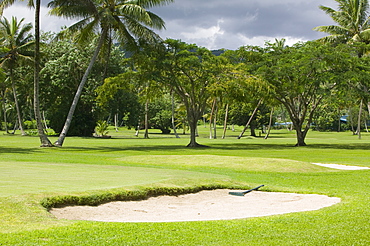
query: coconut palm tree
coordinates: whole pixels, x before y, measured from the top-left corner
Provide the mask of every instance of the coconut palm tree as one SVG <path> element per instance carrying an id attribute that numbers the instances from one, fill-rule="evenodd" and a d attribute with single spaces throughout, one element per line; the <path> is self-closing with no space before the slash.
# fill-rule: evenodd
<path id="1" fill-rule="evenodd" d="M 23 122 L 17 96 L 16 87 L 16 82 L 14 76 L 14 70 L 19 63 L 23 61 L 32 61 L 33 51 L 32 53 L 31 48 L 34 44 L 33 37 L 30 32 L 32 29 L 32 24 L 30 23 L 22 25 L 23 19 L 18 22 L 17 17 L 12 17 L 11 23 L 5 17 L 0 20 L 0 35 L 4 38 L 3 45 L 3 53 L 0 58 L 0 64 L 3 68 L 7 68 L 9 72 L 9 78 L 11 82 L 18 120 L 19 125 L 22 135 L 26 135 L 23 128 Z"/>
<path id="2" fill-rule="evenodd" d="M 339 5 L 338 11 L 329 7 L 324 6 L 320 6 L 320 9 L 330 16 L 337 25 L 321 26 L 315 27 L 314 30 L 321 32 L 328 33 L 329 35 L 320 39 L 325 42 L 336 43 L 353 43 L 357 42 L 370 43 L 370 25 L 368 13 L 369 9 L 369 4 L 368 0 L 335 0 Z"/>
<path id="3" fill-rule="evenodd" d="M 34 110 L 38 133 L 41 143 L 41 147 L 49 147 L 53 146 L 52 144 L 46 135 L 44 131 L 42 121 L 40 109 L 39 96 L 39 84 L 40 62 L 40 12 L 41 0 L 28 0 L 27 3 L 29 7 L 35 7 L 35 28 L 34 26 L 35 34 L 35 41 L 34 64 Z M 0 0 L 0 15 L 2 15 L 4 8 L 8 7 L 13 4 L 17 0 Z M 24 0 L 19 0 L 22 1 Z"/>
<path id="4" fill-rule="evenodd" d="M 55 0 L 50 2 L 48 6 L 52 8 L 50 14 L 68 18 L 82 18 L 66 30 L 61 34 L 73 34 L 78 42 L 90 41 L 92 36 L 99 32 L 100 36 L 94 53 L 77 90 L 64 126 L 57 141 L 55 143 L 56 146 L 62 146 L 70 126 L 75 109 L 89 74 L 101 50 L 106 44 L 112 41 L 111 37 L 126 47 L 131 48 L 137 47 L 137 38 L 142 38 L 151 41 L 157 41 L 160 37 L 150 28 L 157 29 L 164 29 L 164 21 L 158 16 L 146 9 L 174 2 L 171 0 L 94 0 Z"/>
<path id="5" fill-rule="evenodd" d="M 322 26 L 317 26 L 314 30 L 330 34 L 330 35 L 320 39 L 327 43 L 350 43 L 348 44 L 359 43 L 370 44 L 370 23 L 369 12 L 370 8 L 368 0 L 335 0 L 339 5 L 339 9 L 335 10 L 331 8 L 323 6 L 319 7 L 328 14 L 338 25 Z M 368 55 L 368 47 L 359 48 L 358 55 L 361 58 L 364 54 Z M 361 85 L 363 91 L 369 91 L 369 86 L 365 84 Z M 368 107 L 370 110 L 370 103 L 368 100 Z M 360 107 L 362 107 L 362 98 Z"/>

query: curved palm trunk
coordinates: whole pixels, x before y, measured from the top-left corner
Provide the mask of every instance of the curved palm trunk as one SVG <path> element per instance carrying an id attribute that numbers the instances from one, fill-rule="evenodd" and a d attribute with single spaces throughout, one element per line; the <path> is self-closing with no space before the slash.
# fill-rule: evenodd
<path id="1" fill-rule="evenodd" d="M 40 18 L 39 20 L 40 14 L 40 4 L 41 0 L 36 0 L 35 9 L 35 56 L 34 83 L 34 106 L 35 118 L 37 126 L 38 134 L 40 139 L 41 145 L 41 147 L 50 147 L 54 146 L 52 144 L 46 135 L 43 128 L 41 115 L 40 111 L 39 96 L 39 83 L 40 61 Z"/>
<path id="2" fill-rule="evenodd" d="M 361 118 L 362 110 L 363 100 L 361 100 L 360 105 L 360 107 L 358 115 L 357 130 L 357 134 L 359 139 L 361 139 Z"/>
<path id="3" fill-rule="evenodd" d="M 145 105 L 145 118 L 144 122 L 145 128 L 144 137 L 145 139 L 149 139 L 149 135 L 148 130 L 149 126 L 148 117 L 148 107 L 149 101 L 147 98 Z"/>
<path id="4" fill-rule="evenodd" d="M 228 115 L 229 108 L 229 104 L 227 104 L 226 107 L 225 112 L 225 116 L 224 123 L 223 132 L 222 139 L 225 139 L 227 127 Z"/>
<path id="5" fill-rule="evenodd" d="M 3 97 L 3 101 L 2 106 L 3 110 L 4 124 L 6 133 L 10 133 L 9 132 L 7 125 L 8 124 L 7 122 L 6 107 L 6 102 L 4 94 L 5 94 L 5 93 L 1 96 Z"/>
<path id="6" fill-rule="evenodd" d="M 264 138 L 265 139 L 267 139 L 269 137 L 272 125 L 272 120 L 273 116 L 274 108 L 272 108 L 270 114 L 268 129 L 266 134 Z"/>
<path id="7" fill-rule="evenodd" d="M 175 123 L 175 110 L 174 95 L 172 90 L 171 93 L 171 99 L 172 111 L 172 115 L 171 119 L 172 127 L 174 131 L 174 133 L 176 137 L 176 138 L 180 138 L 180 136 L 178 135 Z"/>
<path id="8" fill-rule="evenodd" d="M 63 128 L 60 134 L 58 139 L 55 143 L 56 146 L 61 147 L 62 147 L 63 144 L 66 136 L 70 127 L 75 110 L 80 97 L 82 93 L 83 88 L 92 69 L 94 64 L 97 59 L 98 55 L 106 37 L 108 32 L 108 29 L 103 29 L 98 44 L 90 61 L 88 68 L 87 68 L 79 85 L 75 95 L 68 114 Z"/>
<path id="9" fill-rule="evenodd" d="M 216 97 L 213 101 L 212 106 L 211 112 L 210 114 L 209 127 L 210 137 L 208 138 L 213 139 L 214 136 L 212 135 L 212 131 L 213 117 L 217 101 Z"/>
<path id="10" fill-rule="evenodd" d="M 213 126 L 214 134 L 213 138 L 216 139 L 217 139 L 217 123 L 218 107 L 216 103 L 216 106 L 214 114 Z"/>
<path id="11" fill-rule="evenodd" d="M 258 108 L 262 101 L 262 99 L 260 99 L 257 105 L 252 114 L 243 130 L 238 137 L 238 139 L 241 139 L 245 132 L 252 120 L 256 112 L 257 112 Z"/>
<path id="12" fill-rule="evenodd" d="M 27 135 L 26 134 L 23 127 L 23 122 L 19 106 L 18 101 L 17 95 L 16 88 L 14 80 L 13 70 L 14 69 L 10 68 L 10 77 L 12 84 L 13 95 L 15 103 L 17 114 L 18 122 L 22 137 L 23 136 Z"/>

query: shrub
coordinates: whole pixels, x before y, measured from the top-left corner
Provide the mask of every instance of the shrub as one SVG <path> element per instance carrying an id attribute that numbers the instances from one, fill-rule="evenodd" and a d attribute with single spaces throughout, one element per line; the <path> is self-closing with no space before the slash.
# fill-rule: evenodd
<path id="1" fill-rule="evenodd" d="M 95 131 L 96 135 L 102 137 L 107 136 L 108 132 L 108 128 L 109 126 L 107 122 L 105 121 L 98 121 L 97 124 L 96 128 L 95 126 Z"/>

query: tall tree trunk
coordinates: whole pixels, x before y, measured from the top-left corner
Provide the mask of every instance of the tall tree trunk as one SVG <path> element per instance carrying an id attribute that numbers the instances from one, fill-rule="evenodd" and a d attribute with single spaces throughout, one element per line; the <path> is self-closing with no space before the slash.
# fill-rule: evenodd
<path id="1" fill-rule="evenodd" d="M 190 136 L 190 143 L 186 146 L 189 147 L 200 147 L 201 145 L 197 143 L 196 139 L 197 135 L 197 129 L 196 131 L 197 126 L 197 122 L 193 120 L 189 120 Z"/>
<path id="2" fill-rule="evenodd" d="M 209 130 L 210 134 L 209 138 L 212 139 L 213 139 L 212 131 L 213 117 L 215 108 L 216 106 L 217 100 L 216 98 L 213 100 L 211 112 L 210 114 L 209 125 Z"/>
<path id="3" fill-rule="evenodd" d="M 10 71 L 10 79 L 11 79 L 13 95 L 15 103 L 17 114 L 18 123 L 21 133 L 22 136 L 25 136 L 26 134 L 24 130 L 23 124 L 23 120 L 21 114 L 21 112 L 19 106 L 16 89 L 14 78 L 13 69 L 11 66 Z"/>
<path id="4" fill-rule="evenodd" d="M 215 110 L 213 120 L 213 128 L 214 134 L 213 138 L 216 139 L 217 139 L 217 121 L 218 107 L 216 103 Z"/>
<path id="5" fill-rule="evenodd" d="M 8 127 L 7 124 L 8 124 L 7 122 L 6 107 L 5 92 L 2 97 L 3 101 L 2 105 L 3 111 L 4 125 L 6 133 L 9 133 Z"/>
<path id="6" fill-rule="evenodd" d="M 256 131 L 255 133 L 257 122 L 254 120 L 252 120 L 250 124 L 250 129 L 251 133 L 250 136 L 257 137 L 256 135 Z"/>
<path id="7" fill-rule="evenodd" d="M 115 130 L 117 133 L 118 131 L 118 114 L 117 112 L 114 116 Z"/>
<path id="8" fill-rule="evenodd" d="M 266 135 L 265 135 L 264 139 L 267 139 L 269 136 L 271 129 L 272 125 L 272 121 L 273 117 L 274 108 L 272 108 L 270 114 L 269 123 Z"/>
<path id="9" fill-rule="evenodd" d="M 44 127 L 46 133 L 48 128 L 48 127 L 45 116 L 45 111 L 43 111 L 42 114 L 42 120 L 44 124 Z"/>
<path id="10" fill-rule="evenodd" d="M 258 108 L 262 101 L 262 99 L 260 99 L 257 105 L 248 121 L 246 125 L 241 133 L 238 137 L 239 140 L 244 134 L 246 130 L 253 118 L 258 109 Z"/>
<path id="11" fill-rule="evenodd" d="M 175 122 L 175 110 L 174 95 L 173 91 L 171 89 L 171 107 L 172 115 L 171 119 L 172 127 L 174 131 L 174 133 L 176 137 L 176 138 L 180 138 L 180 137 L 177 132 Z"/>
<path id="12" fill-rule="evenodd" d="M 369 132 L 368 127 L 366 121 L 365 122 L 365 129 L 367 133 Z"/>
<path id="13" fill-rule="evenodd" d="M 356 133 L 357 133 L 359 139 L 361 139 L 361 120 L 363 100 L 361 98 L 360 105 L 358 116 L 357 129 Z"/>
<path id="14" fill-rule="evenodd" d="M 190 143 L 186 146 L 189 147 L 205 147 L 202 145 L 198 144 L 196 140 L 197 134 L 197 122 L 199 118 L 200 114 L 200 112 L 195 112 L 194 109 L 189 109 L 189 107 L 185 107 L 187 108 L 187 117 L 190 130 Z"/>
<path id="15" fill-rule="evenodd" d="M 341 130 L 341 118 L 340 109 L 338 109 L 338 113 L 339 117 L 338 122 L 338 127 L 337 132 L 340 132 Z"/>
<path id="16" fill-rule="evenodd" d="M 306 131 L 302 131 L 301 129 L 296 128 L 296 130 L 297 142 L 295 146 L 306 146 L 305 139 L 307 133 Z"/>
<path id="17" fill-rule="evenodd" d="M 41 147 L 52 147 L 53 145 L 48 138 L 45 133 L 43 127 L 40 109 L 39 96 L 39 84 L 40 62 L 40 8 L 40 4 L 41 0 L 36 0 L 35 9 L 35 56 L 34 67 L 35 65 L 34 72 L 34 106 L 35 118 L 37 126 L 38 134 L 40 139 L 41 145 Z"/>
<path id="18" fill-rule="evenodd" d="M 149 125 L 148 120 L 148 107 L 149 101 L 147 98 L 145 105 L 145 114 L 144 125 L 145 127 L 144 138 L 147 139 L 149 138 L 148 129 Z"/>
<path id="19" fill-rule="evenodd" d="M 229 104 L 227 104 L 226 107 L 225 112 L 225 116 L 224 123 L 223 132 L 222 139 L 225 139 L 226 132 L 227 128 L 228 112 L 229 108 Z"/>
<path id="20" fill-rule="evenodd" d="M 135 134 L 136 138 L 137 137 L 139 136 L 140 126 L 140 119 L 139 117 L 137 128 Z"/>
<path id="21" fill-rule="evenodd" d="M 96 60 L 106 37 L 108 32 L 108 28 L 104 28 L 102 31 L 98 44 L 90 61 L 88 68 L 87 68 L 79 85 L 75 95 L 68 114 L 63 128 L 60 134 L 58 139 L 55 143 L 56 146 L 61 147 L 62 147 L 63 144 L 66 136 L 70 127 L 75 110 L 85 84 Z"/>

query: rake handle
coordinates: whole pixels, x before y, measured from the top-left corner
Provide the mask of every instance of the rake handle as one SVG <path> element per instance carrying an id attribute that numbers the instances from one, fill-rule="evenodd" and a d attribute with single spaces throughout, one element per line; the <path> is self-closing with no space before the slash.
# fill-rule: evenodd
<path id="1" fill-rule="evenodd" d="M 258 190 L 260 188 L 264 186 L 265 185 L 261 185 L 259 186 L 254 188 L 243 192 L 245 194 L 255 190 Z"/>

